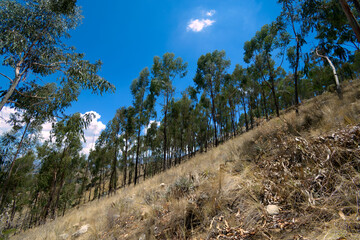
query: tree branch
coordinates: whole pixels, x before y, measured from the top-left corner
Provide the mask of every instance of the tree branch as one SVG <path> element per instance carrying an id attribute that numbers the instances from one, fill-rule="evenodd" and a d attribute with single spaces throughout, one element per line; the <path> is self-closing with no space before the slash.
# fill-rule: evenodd
<path id="1" fill-rule="evenodd" d="M 1 75 L 6 78 L 10 80 L 12 82 L 14 81 L 9 77 L 2 73 L 0 73 L 0 75 Z"/>

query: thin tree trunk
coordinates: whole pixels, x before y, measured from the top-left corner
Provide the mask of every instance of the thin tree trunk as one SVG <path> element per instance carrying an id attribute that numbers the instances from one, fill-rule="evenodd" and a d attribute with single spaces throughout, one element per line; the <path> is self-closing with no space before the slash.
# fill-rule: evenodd
<path id="1" fill-rule="evenodd" d="M 249 113 L 250 117 L 251 129 L 253 129 L 254 125 L 253 121 L 253 117 L 252 104 L 252 98 L 250 95 L 249 100 Z"/>
<path id="2" fill-rule="evenodd" d="M 6 103 L 7 103 L 9 99 L 12 95 L 20 81 L 22 76 L 22 74 L 20 74 L 20 67 L 22 63 L 22 61 L 18 63 L 15 69 L 15 78 L 13 80 L 11 85 L 6 93 L 0 103 L 0 113 L 1 111 Z"/>
<path id="3" fill-rule="evenodd" d="M 360 26 L 356 19 L 351 11 L 351 10 L 346 0 L 339 0 L 339 2 L 348 20 L 351 27 L 352 27 L 353 31 L 354 32 L 359 43 L 360 43 Z M 358 2 L 354 4 L 358 7 Z M 356 2 L 355 0 L 354 2 Z"/>
<path id="4" fill-rule="evenodd" d="M 1 199 L 0 210 L 2 210 L 4 206 L 5 202 L 5 197 L 8 192 L 9 189 L 8 188 L 9 182 L 12 175 L 12 171 L 14 166 L 17 159 L 17 157 L 20 152 L 23 142 L 24 139 L 29 126 L 30 126 L 31 122 L 30 120 L 29 122 L 27 122 L 19 144 L 15 155 L 14 155 L 10 168 L 8 172 L 8 175 L 5 182 L 3 186 L 3 191 L 1 195 Z"/>
<path id="5" fill-rule="evenodd" d="M 52 185 L 50 193 L 49 198 L 46 205 L 45 205 L 42 216 L 42 217 L 44 224 L 49 213 L 52 202 L 53 204 L 53 200 L 55 197 L 57 181 L 57 171 L 58 170 L 54 169 L 53 176 Z"/>
<path id="6" fill-rule="evenodd" d="M 286 6 L 288 9 L 290 16 L 291 23 L 293 32 L 296 40 L 296 56 L 294 70 L 294 81 L 295 87 L 294 85 L 295 95 L 295 104 L 296 114 L 298 114 L 299 113 L 298 108 L 299 103 L 298 90 L 298 69 L 300 57 L 300 48 L 301 48 L 299 36 L 298 35 L 295 26 L 294 16 L 292 14 L 292 7 L 290 7 L 288 2 L 285 2 Z"/>
<path id="7" fill-rule="evenodd" d="M 296 49 L 296 59 L 294 73 L 295 92 L 295 104 L 296 114 L 299 114 L 299 110 L 298 109 L 299 105 L 298 88 L 298 70 L 300 55 L 300 43 L 298 37 L 296 37 L 297 44 Z"/>
<path id="8" fill-rule="evenodd" d="M 166 132 L 167 124 L 167 113 L 168 95 L 166 95 L 165 105 L 164 120 L 164 131 L 163 129 L 164 138 L 163 155 L 163 171 L 167 170 L 166 169 L 166 164 L 167 156 L 166 158 L 167 150 L 167 136 Z"/>
<path id="9" fill-rule="evenodd" d="M 141 142 L 140 136 L 141 132 L 141 128 L 139 126 L 137 137 L 137 145 L 136 156 L 135 167 L 134 184 L 135 185 L 137 184 L 137 180 L 138 176 L 137 172 L 139 159 L 140 149 L 140 140 Z"/>
<path id="10" fill-rule="evenodd" d="M 245 121 L 246 131 L 250 130 L 249 129 L 247 116 L 246 107 L 245 99 L 243 96 L 243 108 L 245 117 Z"/>
<path id="11" fill-rule="evenodd" d="M 262 92 L 262 97 L 263 101 L 264 109 L 265 116 L 267 121 L 269 120 L 268 115 L 266 100 L 265 92 L 264 91 L 263 87 L 261 88 Z"/>
<path id="12" fill-rule="evenodd" d="M 124 165 L 123 180 L 123 185 L 124 189 L 126 187 L 127 173 L 127 158 L 128 150 L 127 137 L 125 140 L 125 145 L 124 160 Z"/>
<path id="13" fill-rule="evenodd" d="M 10 228 L 10 225 L 14 218 L 15 214 L 16 210 L 15 212 L 16 208 L 16 198 L 13 194 L 14 201 L 13 199 L 13 206 L 12 207 L 10 219 L 9 226 Z"/>
<path id="14" fill-rule="evenodd" d="M 279 111 L 279 107 L 277 98 L 275 90 L 275 80 L 273 75 L 273 71 L 272 71 L 269 58 L 267 58 L 267 62 L 269 70 L 270 79 L 271 85 L 271 89 L 273 97 L 276 110 L 276 114 L 278 118 L 280 116 Z"/>
<path id="15" fill-rule="evenodd" d="M 56 217 L 55 213 L 58 208 L 60 198 L 60 194 L 62 190 L 65 180 L 65 169 L 64 169 L 61 175 L 60 181 L 60 185 L 57 192 L 56 201 L 54 207 L 53 205 L 52 216 L 54 220 Z"/>
<path id="16" fill-rule="evenodd" d="M 333 64 L 329 57 L 325 55 L 321 55 L 318 53 L 318 49 L 316 49 L 316 54 L 320 57 L 325 58 L 328 62 L 330 66 L 332 69 L 335 80 L 336 86 L 336 90 L 340 99 L 342 99 L 342 93 L 341 88 L 338 77 L 336 70 L 336 69 Z"/>

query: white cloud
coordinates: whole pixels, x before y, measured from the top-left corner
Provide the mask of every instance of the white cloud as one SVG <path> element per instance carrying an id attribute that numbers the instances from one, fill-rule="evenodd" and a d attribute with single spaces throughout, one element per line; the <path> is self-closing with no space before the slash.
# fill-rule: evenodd
<path id="1" fill-rule="evenodd" d="M 11 125 L 6 122 L 6 121 L 10 119 L 10 115 L 16 112 L 15 111 L 13 108 L 12 108 L 5 106 L 4 106 L 2 110 L 0 112 L 0 135 L 11 130 Z"/>
<path id="2" fill-rule="evenodd" d="M 41 136 L 42 140 L 40 141 L 47 140 L 50 136 L 50 132 L 52 129 L 52 122 L 47 122 L 43 124 L 42 127 Z"/>
<path id="3" fill-rule="evenodd" d="M 105 124 L 104 124 L 99 120 L 101 117 L 101 115 L 94 111 L 90 111 L 85 113 L 85 114 L 90 113 L 92 113 L 96 116 L 95 117 L 92 121 L 89 126 L 84 132 L 84 134 L 86 142 L 84 143 L 83 144 L 83 148 L 82 153 L 87 154 L 89 154 L 91 148 L 92 149 L 94 147 L 95 143 L 101 132 L 103 130 L 106 128 Z"/>
<path id="4" fill-rule="evenodd" d="M 150 120 L 148 125 L 145 127 L 143 131 L 144 131 L 144 134 L 147 134 L 147 130 L 150 128 L 152 123 L 156 122 L 157 123 L 157 127 L 159 127 L 161 123 L 158 121 L 154 120 Z"/>
<path id="5" fill-rule="evenodd" d="M 210 17 L 214 15 L 216 12 L 215 10 L 211 10 L 207 12 L 206 11 L 206 15 Z"/>
<path id="6" fill-rule="evenodd" d="M 191 19 L 187 27 L 188 32 L 190 30 L 195 32 L 199 32 L 203 30 L 205 28 L 210 26 L 215 22 L 214 20 L 206 19 L 200 19 L 202 20 L 196 19 Z"/>

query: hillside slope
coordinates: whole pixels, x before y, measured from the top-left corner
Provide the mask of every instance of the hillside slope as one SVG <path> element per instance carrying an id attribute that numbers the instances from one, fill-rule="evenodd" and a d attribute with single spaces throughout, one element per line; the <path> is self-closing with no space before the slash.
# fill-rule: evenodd
<path id="1" fill-rule="evenodd" d="M 284 111 L 280 118 L 275 118 L 250 131 L 188 161 L 136 186 L 120 190 L 113 196 L 89 203 L 79 208 L 69 211 L 66 215 L 44 225 L 14 236 L 12 239 L 184 239 L 360 239 L 359 203 L 360 178 L 360 84 L 357 80 L 344 86 L 344 96 L 341 101 L 334 93 L 327 93 L 303 103 L 299 109 L 299 116 L 292 110 Z"/>

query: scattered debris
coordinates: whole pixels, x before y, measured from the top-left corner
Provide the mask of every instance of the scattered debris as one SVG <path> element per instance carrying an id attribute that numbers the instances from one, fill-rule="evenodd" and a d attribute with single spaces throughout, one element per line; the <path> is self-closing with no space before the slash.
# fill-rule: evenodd
<path id="1" fill-rule="evenodd" d="M 76 238 L 83 234 L 87 232 L 90 226 L 91 225 L 88 224 L 81 226 L 79 230 L 72 234 L 72 237 Z"/>

